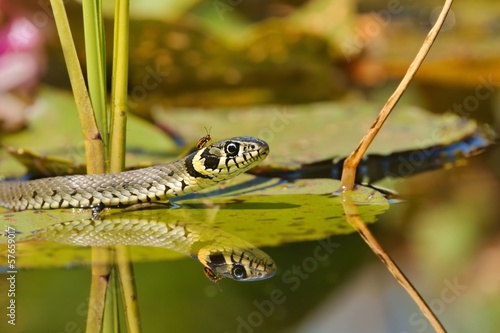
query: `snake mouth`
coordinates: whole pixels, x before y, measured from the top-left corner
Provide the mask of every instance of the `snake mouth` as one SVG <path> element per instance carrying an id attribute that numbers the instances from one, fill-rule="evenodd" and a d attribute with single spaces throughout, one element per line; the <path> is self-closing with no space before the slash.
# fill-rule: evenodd
<path id="1" fill-rule="evenodd" d="M 251 137 L 242 137 L 242 141 L 247 145 L 242 151 L 241 155 L 248 155 L 253 158 L 255 162 L 264 160 L 268 156 L 270 152 L 270 148 L 267 142 L 263 140 L 257 138 Z M 254 154 L 257 153 L 257 155 Z"/>
<path id="2" fill-rule="evenodd" d="M 257 145 L 257 149 L 256 149 L 260 155 L 265 156 L 266 156 L 269 154 L 270 150 L 268 143 L 263 140 L 257 138 L 249 137 L 248 138 L 249 142 L 255 142 Z"/>
<path id="3" fill-rule="evenodd" d="M 263 144 L 260 149 L 259 152 L 260 155 L 264 157 L 263 158 L 267 157 L 268 154 L 269 156 L 270 150 L 269 146 L 266 142 L 262 141 L 263 143 Z"/>

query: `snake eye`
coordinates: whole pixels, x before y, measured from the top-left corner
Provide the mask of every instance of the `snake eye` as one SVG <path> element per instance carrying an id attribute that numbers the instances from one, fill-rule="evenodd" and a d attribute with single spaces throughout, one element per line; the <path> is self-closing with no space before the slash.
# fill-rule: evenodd
<path id="1" fill-rule="evenodd" d="M 226 153 L 230 156 L 236 156 L 239 150 L 239 144 L 232 142 L 231 142 L 227 144 L 225 148 Z"/>
<path id="2" fill-rule="evenodd" d="M 240 265 L 236 265 L 232 268 L 231 273 L 234 278 L 234 279 L 239 280 L 243 279 L 247 277 L 247 275 L 246 271 L 244 267 Z"/>

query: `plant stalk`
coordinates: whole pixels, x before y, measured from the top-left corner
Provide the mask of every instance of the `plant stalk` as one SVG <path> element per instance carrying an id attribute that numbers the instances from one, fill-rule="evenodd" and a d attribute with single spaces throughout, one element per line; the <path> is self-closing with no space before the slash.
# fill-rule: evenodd
<path id="1" fill-rule="evenodd" d="M 351 191 L 342 192 L 342 201 L 346 218 L 348 221 L 360 235 L 366 243 L 384 264 L 392 275 L 402 286 L 417 305 L 437 333 L 446 333 L 445 329 L 437 317 L 415 287 L 411 283 L 394 261 L 379 243 L 364 222 L 358 212 L 357 207 L 351 198 Z"/>
<path id="2" fill-rule="evenodd" d="M 110 153 L 110 172 L 120 172 L 124 170 L 125 164 L 126 130 L 128 91 L 128 50 L 129 46 L 128 42 L 129 38 L 129 0 L 116 0 L 115 7 L 114 41 L 113 60 L 113 69 L 111 103 Z M 115 257 L 122 295 L 122 299 L 124 307 L 128 333 L 138 333 L 141 331 L 137 292 L 135 282 L 133 267 L 128 246 L 117 245 L 115 248 Z"/>
<path id="3" fill-rule="evenodd" d="M 126 129 L 127 109 L 128 68 L 129 26 L 129 0 L 116 0 L 115 9 L 114 41 L 113 60 L 113 71 L 111 101 L 111 118 L 110 141 L 110 172 L 118 172 L 124 170 L 125 160 Z"/>
<path id="4" fill-rule="evenodd" d="M 98 127 L 100 130 L 106 148 L 108 144 L 108 126 L 106 104 L 106 97 L 107 93 L 106 84 L 106 47 L 104 31 L 104 26 L 102 14 L 102 0 L 85 0 L 82 2 L 83 10 L 84 32 L 87 71 L 87 78 L 91 102 L 95 113 Z"/>
<path id="5" fill-rule="evenodd" d="M 357 166 L 368 148 L 388 117 L 407 88 L 428 53 L 436 38 L 444 22 L 452 4 L 453 0 L 446 0 L 441 12 L 435 24 L 429 32 L 421 47 L 396 90 L 389 98 L 383 107 L 374 123 L 362 138 L 358 146 L 345 161 L 343 167 L 340 188 L 341 191 L 348 191 L 353 189 Z"/>
<path id="6" fill-rule="evenodd" d="M 103 141 L 97 125 L 93 108 L 89 96 L 77 54 L 63 0 L 50 0 L 53 11 L 57 29 L 59 36 L 74 96 L 84 138 L 87 170 L 87 174 L 105 173 L 105 150 Z M 95 247 L 92 250 L 92 270 L 91 287 L 86 332 L 101 332 L 103 316 L 106 303 L 106 294 L 111 266 L 112 257 L 109 248 Z"/>

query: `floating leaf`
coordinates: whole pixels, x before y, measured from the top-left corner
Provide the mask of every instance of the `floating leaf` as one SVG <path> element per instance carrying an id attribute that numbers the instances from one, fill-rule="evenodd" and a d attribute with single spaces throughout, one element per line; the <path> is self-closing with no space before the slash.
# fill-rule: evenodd
<path id="1" fill-rule="evenodd" d="M 137 220 L 166 225 L 175 221 L 193 230 L 205 227 L 204 233 L 221 232 L 241 240 L 242 244 L 251 244 L 256 247 L 275 246 L 285 243 L 322 239 L 334 235 L 350 233 L 354 231 L 344 219 L 341 198 L 332 194 L 339 186 L 339 182 L 334 180 L 303 180 L 290 184 L 271 179 L 264 180 L 247 175 L 236 181 L 227 182 L 224 189 L 210 190 L 172 200 L 172 209 L 156 209 L 117 213 L 117 209 L 110 210 L 110 214 L 102 218 L 111 220 L 117 216 L 121 219 Z M 70 247 L 59 244 L 32 240 L 34 231 L 40 234 L 42 230 L 63 222 L 88 219 L 91 212 L 87 210 L 46 210 L 4 214 L 0 216 L 0 228 L 4 229 L 10 226 L 16 229 L 19 260 L 18 267 L 37 267 L 79 265 L 88 263 L 90 258 L 87 247 Z M 361 206 L 359 209 L 366 223 L 374 223 L 376 215 L 381 214 L 389 207 L 385 198 L 372 189 L 361 189 L 369 192 L 371 197 L 369 206 Z M 148 247 L 132 247 L 132 260 L 164 260 L 180 257 L 179 253 Z M 123 239 L 116 238 L 116 244 L 123 244 Z M 178 252 L 186 254 L 185 250 L 178 248 Z M 1 240 L 6 240 L 4 235 Z"/>
<path id="2" fill-rule="evenodd" d="M 270 106 L 223 109 L 211 112 L 198 108 L 181 108 L 174 111 L 158 111 L 156 116 L 164 122 L 176 124 L 176 129 L 190 142 L 197 142 L 205 133 L 204 127 L 212 127 L 211 134 L 214 141 L 236 136 L 251 135 L 265 140 L 270 144 L 271 153 L 265 163 L 292 166 L 330 158 L 346 156 L 355 148 L 363 134 L 377 116 L 378 108 L 376 104 L 356 102 L 357 103 L 320 103 L 287 107 Z M 42 89 L 35 115 L 29 131 L 7 136 L 3 139 L 3 144 L 32 150 L 42 154 L 51 154 L 82 163 L 84 156 L 83 143 L 73 102 L 71 95 L 51 89 Z M 415 107 L 403 107 L 392 115 L 369 149 L 370 154 L 388 154 L 396 151 L 425 148 L 459 141 L 477 131 L 477 125 L 474 121 L 462 119 L 454 115 L 438 116 Z M 173 160 L 179 153 L 177 147 L 154 127 L 137 118 L 131 117 L 127 134 L 127 165 L 138 165 L 145 161 L 159 163 Z M 0 175 L 20 175 L 24 172 L 17 163 L 0 152 Z M 55 134 L 53 128 L 59 128 Z"/>

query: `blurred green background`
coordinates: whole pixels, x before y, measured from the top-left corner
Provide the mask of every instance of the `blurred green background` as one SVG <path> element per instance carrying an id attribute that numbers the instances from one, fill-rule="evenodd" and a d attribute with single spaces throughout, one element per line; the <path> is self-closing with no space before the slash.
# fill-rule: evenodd
<path id="1" fill-rule="evenodd" d="M 130 136 L 128 164 L 172 159 L 181 149 L 146 122 L 160 124 L 179 133 L 188 142 L 194 142 L 205 134 L 203 126 L 213 126 L 212 134 L 217 140 L 238 133 L 260 136 L 276 117 L 291 108 L 311 119 L 287 123 L 272 132 L 270 163 L 293 164 L 346 154 L 353 149 L 403 75 L 443 4 L 438 1 L 242 1 L 169 1 L 149 0 L 131 3 L 130 106 L 144 132 Z M 279 273 L 272 279 L 247 284 L 223 279 L 219 288 L 203 276 L 200 264 L 190 259 L 139 261 L 135 265 L 143 332 L 433 332 L 414 304 L 357 234 L 330 236 L 329 241 L 338 245 L 325 261 L 311 263 L 320 241 L 305 241 L 261 248 L 276 261 Z M 406 179 L 388 179 L 380 184 L 397 190 L 406 201 L 392 205 L 370 228 L 425 298 L 450 332 L 496 332 L 500 324 L 500 235 L 498 206 L 500 151 L 495 147 L 457 167 L 420 174 Z M 466 0 L 455 2 L 442 33 L 393 115 L 403 117 L 416 107 L 440 116 L 447 111 L 499 130 L 499 2 Z M 22 82 L 13 84 L 20 76 L 6 60 L 0 67 L 1 81 L 13 83 L 2 87 L 0 117 L 2 143 L 81 161 L 82 146 L 75 121 L 64 118 L 60 113 L 46 113 L 51 109 L 73 114 L 65 66 L 46 1 L 1 1 L 3 28 L 8 29 L 13 20 L 22 18 L 32 22 L 36 30 L 24 30 L 25 43 L 15 48 L 14 59 L 27 54 L 36 66 Z M 65 263 L 63 267 L 20 270 L 17 275 L 16 295 L 17 313 L 16 327 L 6 324 L 7 274 L 0 275 L 0 332 L 85 332 L 91 269 Z M 391 124 L 383 129 L 372 152 L 420 148 L 433 139 L 424 131 L 432 115 Z M 81 11 L 77 2 L 66 3 L 83 63 Z M 3 149 L 0 155 L 0 175 L 20 175 L 25 172 Z M 24 61 L 21 73 L 28 73 L 30 62 Z M 113 0 L 103 2 L 112 14 Z M 0 56 L 9 55 L 9 48 L 0 48 Z M 111 39 L 111 17 L 105 30 Z M 141 143 L 146 136 L 155 144 Z M 0 253 L 5 255 L 5 244 L 0 245 Z"/>

